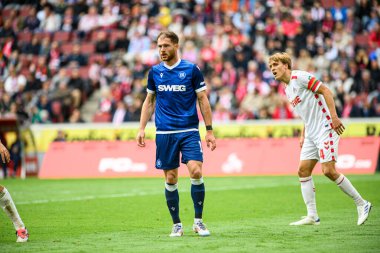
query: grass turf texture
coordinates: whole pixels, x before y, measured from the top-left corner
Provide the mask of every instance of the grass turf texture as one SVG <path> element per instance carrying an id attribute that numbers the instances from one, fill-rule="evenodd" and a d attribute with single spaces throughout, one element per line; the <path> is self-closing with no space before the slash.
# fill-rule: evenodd
<path id="1" fill-rule="evenodd" d="M 33 179 L 0 181 L 11 193 L 19 212 L 31 235 L 28 244 L 16 244 L 13 226 L 3 211 L 0 215 L 0 252 L 165 252 L 330 252 L 380 252 L 380 174 L 373 175 L 347 176 L 364 197 L 372 202 L 374 207 L 368 220 L 364 226 L 357 226 L 357 212 L 353 201 L 348 197 L 332 182 L 321 176 L 314 176 L 317 194 L 317 205 L 321 221 L 321 226 L 310 226 L 296 227 L 287 225 L 307 213 L 303 202 L 297 177 L 252 177 L 206 178 L 206 195 L 204 219 L 211 232 L 211 237 L 201 238 L 191 231 L 193 219 L 193 209 L 190 193 L 190 183 L 188 178 L 180 178 L 179 184 L 180 198 L 180 212 L 185 234 L 180 238 L 170 238 L 171 220 L 165 203 L 163 179 L 147 178 L 117 179 L 61 180 L 43 180 Z"/>

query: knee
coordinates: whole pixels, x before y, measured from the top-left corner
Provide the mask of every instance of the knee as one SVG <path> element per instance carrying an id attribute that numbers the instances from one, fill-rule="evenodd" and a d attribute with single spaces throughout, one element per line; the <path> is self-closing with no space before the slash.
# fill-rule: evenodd
<path id="1" fill-rule="evenodd" d="M 325 169 L 324 168 L 323 173 L 326 177 L 331 178 L 333 176 L 333 172 L 329 169 Z"/>
<path id="2" fill-rule="evenodd" d="M 298 176 L 301 178 L 307 177 L 311 176 L 311 174 L 310 170 L 304 167 L 299 167 L 298 172 Z"/>
<path id="3" fill-rule="evenodd" d="M 187 164 L 190 176 L 190 178 L 196 179 L 200 179 L 202 176 L 202 163 L 197 161 L 189 161 Z"/>
<path id="4" fill-rule="evenodd" d="M 174 174 L 168 174 L 166 177 L 166 183 L 172 184 L 176 184 L 178 181 L 178 177 Z"/>
<path id="5" fill-rule="evenodd" d="M 323 163 L 322 166 L 322 170 L 324 175 L 330 179 L 334 181 L 339 177 L 339 173 L 336 171 L 335 166 L 335 162 L 333 161 L 329 161 L 331 162 Z"/>
<path id="6" fill-rule="evenodd" d="M 324 168 L 323 170 L 323 174 L 330 179 L 334 181 L 335 180 L 339 177 L 339 176 L 335 169 L 329 168 Z"/>
<path id="7" fill-rule="evenodd" d="M 192 171 L 190 177 L 194 179 L 200 179 L 202 176 L 202 172 L 201 168 L 197 168 L 193 170 Z"/>

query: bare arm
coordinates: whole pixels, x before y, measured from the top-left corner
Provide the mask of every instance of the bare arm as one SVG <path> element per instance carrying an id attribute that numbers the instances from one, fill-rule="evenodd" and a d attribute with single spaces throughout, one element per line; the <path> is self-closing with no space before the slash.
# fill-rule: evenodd
<path id="1" fill-rule="evenodd" d="M 4 163 L 8 163 L 10 160 L 10 156 L 9 152 L 5 146 L 1 143 L 1 140 L 0 143 L 0 149 L 1 161 Z"/>
<path id="2" fill-rule="evenodd" d="M 155 94 L 148 93 L 146 98 L 142 106 L 140 121 L 139 131 L 137 137 L 138 146 L 143 147 L 145 147 L 145 129 L 147 124 L 153 113 L 155 108 L 156 96 Z"/>
<path id="3" fill-rule="evenodd" d="M 335 101 L 334 103 L 333 95 L 329 89 L 328 87 L 323 84 L 322 83 L 316 92 L 324 97 L 328 108 L 331 114 L 333 129 L 340 135 L 344 132 L 345 128 L 342 123 L 338 117 L 335 106 Z"/>
<path id="4" fill-rule="evenodd" d="M 209 101 L 207 97 L 207 95 L 205 91 L 201 91 L 203 92 L 198 92 L 197 95 L 199 105 L 204 121 L 206 126 L 212 126 L 212 113 Z M 211 150 L 213 151 L 216 147 L 216 141 L 213 132 L 213 130 L 207 130 L 205 139 L 208 147 L 211 145 Z"/>

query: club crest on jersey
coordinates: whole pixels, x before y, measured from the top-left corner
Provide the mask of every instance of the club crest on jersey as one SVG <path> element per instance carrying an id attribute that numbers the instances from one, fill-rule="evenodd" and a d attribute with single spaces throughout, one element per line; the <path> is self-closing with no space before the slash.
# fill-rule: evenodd
<path id="1" fill-rule="evenodd" d="M 294 107 L 301 102 L 302 102 L 302 101 L 299 96 L 296 96 L 291 102 L 292 106 Z"/>
<path id="2" fill-rule="evenodd" d="M 163 73 L 160 73 L 160 77 L 162 78 L 163 77 Z"/>
<path id="3" fill-rule="evenodd" d="M 162 163 L 160 159 L 159 158 L 156 162 L 156 167 L 159 168 L 162 166 Z"/>
<path id="4" fill-rule="evenodd" d="M 184 79 L 186 77 L 186 73 L 182 71 L 180 72 L 179 72 L 178 76 L 180 79 Z"/>

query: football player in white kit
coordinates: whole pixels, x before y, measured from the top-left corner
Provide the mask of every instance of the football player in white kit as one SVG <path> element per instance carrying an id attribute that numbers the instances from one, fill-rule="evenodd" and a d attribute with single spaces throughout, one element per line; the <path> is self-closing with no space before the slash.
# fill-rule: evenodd
<path id="1" fill-rule="evenodd" d="M 357 207 L 358 215 L 357 225 L 362 225 L 367 220 L 371 207 L 371 203 L 363 199 L 356 189 L 344 175 L 336 171 L 335 164 L 338 157 L 338 146 L 340 135 L 344 132 L 345 128 L 337 115 L 332 94 L 328 87 L 311 74 L 307 72 L 298 70 L 292 70 L 290 56 L 286 53 L 276 53 L 269 57 L 269 67 L 276 80 L 285 84 L 285 91 L 288 99 L 295 111 L 302 119 L 304 123 L 304 128 L 300 140 L 301 151 L 298 172 L 302 195 L 307 208 L 307 215 L 300 220 L 289 224 L 292 225 L 320 225 L 320 220 L 317 212 L 314 183 L 311 174 L 317 162 L 321 162 L 323 174 L 336 183 L 341 190 L 353 199 Z"/>
<path id="2" fill-rule="evenodd" d="M 16 242 L 27 242 L 29 237 L 29 234 L 22 220 L 21 219 L 19 214 L 14 203 L 10 194 L 4 186 L 0 185 L 0 206 L 5 212 L 12 222 L 14 226 L 16 231 L 16 235 L 17 239 Z M 0 142 L 0 162 L 4 163 L 8 163 L 10 160 L 10 156 L 9 152 L 5 146 Z"/>

